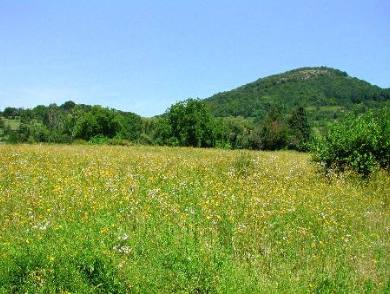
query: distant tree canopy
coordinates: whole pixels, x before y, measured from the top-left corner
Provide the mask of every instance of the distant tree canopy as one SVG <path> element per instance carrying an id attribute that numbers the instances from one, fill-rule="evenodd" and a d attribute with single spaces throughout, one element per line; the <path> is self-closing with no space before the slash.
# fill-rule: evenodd
<path id="1" fill-rule="evenodd" d="M 64 103 L 59 107 L 66 111 L 71 111 L 76 105 L 77 104 L 72 101 L 68 101 Z"/>
<path id="2" fill-rule="evenodd" d="M 20 115 L 20 114 L 23 110 L 24 109 L 12 107 L 6 107 L 2 113 L 5 118 L 13 118 Z"/>
<path id="3" fill-rule="evenodd" d="M 136 114 L 102 107 L 79 104 L 69 101 L 59 106 L 52 104 L 48 106 L 39 105 L 31 109 L 21 109 L 9 107 L 4 110 L 1 127 L 3 136 L 10 142 L 32 142 L 69 143 L 75 140 L 82 140 L 94 143 L 116 143 L 126 140 L 133 143 L 178 146 L 209 147 L 217 147 L 239 149 L 267 149 L 271 150 L 287 148 L 303 150 L 310 139 L 311 128 L 308 123 L 305 111 L 302 107 L 296 109 L 290 114 L 286 113 L 284 108 L 269 106 L 262 120 L 234 117 L 218 118 L 213 116 L 203 100 L 195 99 L 188 99 L 171 106 L 162 116 L 151 118 L 142 118 Z M 14 124 L 13 128 L 3 122 L 3 118 Z"/>
<path id="4" fill-rule="evenodd" d="M 152 118 L 142 118 L 137 114 L 129 112 L 124 112 L 99 106 L 84 105 L 68 101 L 61 105 L 51 104 L 47 106 L 39 105 L 31 109 L 26 109 L 7 107 L 3 112 L 0 127 L 0 140 L 7 140 L 11 142 L 29 142 L 70 143 L 75 140 L 82 140 L 94 143 L 116 143 L 126 140 L 134 143 L 179 146 L 208 147 L 215 147 L 239 149 L 264 149 L 271 150 L 288 148 L 299 150 L 307 150 L 306 146 L 311 137 L 311 128 L 308 122 L 305 110 L 301 107 L 294 109 L 291 113 L 287 113 L 283 107 L 275 107 L 271 105 L 266 111 L 263 119 L 249 119 L 241 117 L 226 117 L 222 118 L 214 117 L 203 100 L 195 99 L 188 99 L 171 106 L 163 115 Z"/>
<path id="5" fill-rule="evenodd" d="M 98 106 L 78 105 L 70 100 L 59 106 L 53 104 L 46 106 L 40 105 L 30 109 L 19 109 L 8 107 L 3 111 L 3 117 L 19 123 L 19 127 L 15 130 L 7 127 L 4 131 L 10 141 L 15 142 L 41 142 L 68 143 L 76 139 L 90 140 L 94 137 L 98 136 L 110 138 L 116 137 L 128 140 L 135 141 L 139 138 L 142 128 L 142 118 L 134 113 L 123 112 Z"/>

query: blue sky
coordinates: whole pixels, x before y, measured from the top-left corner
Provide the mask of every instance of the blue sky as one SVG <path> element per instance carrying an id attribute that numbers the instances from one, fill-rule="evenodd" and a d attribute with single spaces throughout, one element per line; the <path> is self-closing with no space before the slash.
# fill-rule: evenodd
<path id="1" fill-rule="evenodd" d="M 233 0 L 185 1 L 181 0 L 157 1 L 30 1 L 0 0 L 0 109 L 6 106 L 31 107 L 39 104 L 60 103 L 71 99 L 78 103 L 97 104 L 135 112 L 147 116 L 161 113 L 174 102 L 190 97 L 205 98 L 217 92 L 231 89 L 264 76 L 277 73 L 298 67 L 324 65 L 337 68 L 382 87 L 390 87 L 390 1 L 385 0 L 355 1 L 265 1 Z"/>

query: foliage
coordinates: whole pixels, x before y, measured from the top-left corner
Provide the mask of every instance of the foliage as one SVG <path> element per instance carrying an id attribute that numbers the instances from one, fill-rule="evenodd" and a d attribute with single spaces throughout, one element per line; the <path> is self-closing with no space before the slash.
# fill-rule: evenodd
<path id="1" fill-rule="evenodd" d="M 278 108 L 272 108 L 266 115 L 263 121 L 258 130 L 253 134 L 257 137 L 254 141 L 254 146 L 259 148 L 255 149 L 270 150 L 275 150 L 284 148 L 287 144 L 288 136 L 288 132 L 287 125 L 284 119 L 282 114 L 282 110 Z"/>
<path id="2" fill-rule="evenodd" d="M 229 144 L 232 149 L 247 149 L 251 148 L 251 144 L 250 140 L 252 132 L 256 125 L 250 120 L 246 119 L 242 117 L 227 117 L 222 119 L 222 128 L 223 128 L 222 132 L 226 136 L 221 140 Z"/>
<path id="3" fill-rule="evenodd" d="M 20 111 L 21 113 L 22 109 L 13 107 L 7 107 L 3 110 L 2 115 L 6 118 L 14 118 L 18 116 L 20 116 Z"/>
<path id="4" fill-rule="evenodd" d="M 390 262 L 388 229 L 390 224 L 390 176 L 380 171 L 368 183 L 354 182 L 340 174 L 330 182 L 318 175 L 312 167 L 308 155 L 289 151 L 265 152 L 141 146 L 73 145 L 4 145 L 0 146 L 0 293 L 250 293 L 386 293 L 389 284 Z"/>
<path id="5" fill-rule="evenodd" d="M 289 148 L 302 151 L 307 151 L 309 142 L 311 138 L 311 128 L 308 121 L 307 117 L 306 112 L 303 107 L 297 107 L 292 113 L 288 121 L 288 125 L 290 134 L 289 135 Z"/>
<path id="6" fill-rule="evenodd" d="M 154 139 L 154 142 L 158 145 L 178 145 L 178 139 L 174 140 L 172 137 L 172 127 L 170 123 L 170 122 L 166 116 L 164 116 L 156 119 L 152 121 L 152 126 L 150 129 L 150 133 Z M 176 144 L 172 142 L 176 141 Z"/>
<path id="7" fill-rule="evenodd" d="M 98 106 L 94 106 L 91 110 L 85 113 L 77 119 L 74 129 L 73 133 L 73 137 L 88 140 L 95 136 L 104 136 L 109 138 L 113 138 L 120 130 L 121 125 L 118 118 L 116 114 L 113 110 L 105 109 Z"/>
<path id="8" fill-rule="evenodd" d="M 130 141 L 137 142 L 143 132 L 143 124 L 142 119 L 139 115 L 129 112 L 120 112 L 120 115 L 117 115 L 117 119 L 119 124 L 119 132 L 117 132 L 116 136 L 126 139 Z"/>
<path id="9" fill-rule="evenodd" d="M 31 109 L 18 109 L 9 107 L 4 110 L 3 115 L 8 118 L 8 122 L 21 120 L 17 127 L 5 127 L 4 135 L 9 142 L 17 143 L 20 142 L 30 142 L 69 143 L 75 140 L 81 139 L 87 141 L 97 136 L 103 136 L 110 139 L 117 137 L 122 139 L 136 142 L 140 137 L 142 130 L 142 121 L 141 117 L 133 113 L 117 111 L 99 106 L 92 106 L 80 104 L 76 104 L 70 100 L 59 106 L 52 104 L 48 106 L 39 105 Z"/>
<path id="10" fill-rule="evenodd" d="M 95 106 L 79 104 L 69 101 L 60 106 L 53 104 L 47 106 L 39 105 L 31 109 L 17 109 L 18 117 L 1 119 L 7 122 L 4 126 L 3 137 L 10 143 L 26 142 L 31 143 L 41 142 L 52 143 L 69 143 L 80 140 L 95 144 L 112 144 L 129 145 L 129 142 L 154 145 L 209 147 L 216 147 L 226 149 L 281 149 L 286 148 L 304 150 L 309 126 L 307 122 L 306 114 L 303 109 L 298 109 L 291 114 L 284 113 L 281 109 L 274 106 L 269 108 L 264 119 L 251 119 L 240 117 L 227 117 L 217 118 L 212 116 L 203 101 L 196 99 L 190 99 L 171 105 L 164 115 L 152 118 L 142 118 L 136 114 Z M 16 109 L 10 108 L 6 111 L 13 114 Z"/>
<path id="11" fill-rule="evenodd" d="M 390 169 L 390 111 L 382 111 L 377 113 L 369 112 L 363 115 L 350 115 L 344 120 L 332 126 L 326 136 L 318 141 L 316 145 L 314 159 L 322 164 L 325 170 L 343 171 L 347 169 L 351 169 L 365 177 L 369 177 L 372 172 L 379 168 Z"/>
<path id="12" fill-rule="evenodd" d="M 167 119 L 170 126 L 171 138 L 175 138 L 181 146 L 207 147 L 211 147 L 215 145 L 214 130 L 214 120 L 203 102 L 198 99 L 189 99 L 182 102 L 179 102 L 171 106 L 167 112 Z"/>

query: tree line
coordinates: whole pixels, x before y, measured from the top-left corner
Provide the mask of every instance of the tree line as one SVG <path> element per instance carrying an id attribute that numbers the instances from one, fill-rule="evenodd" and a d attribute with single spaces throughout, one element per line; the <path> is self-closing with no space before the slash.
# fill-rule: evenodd
<path id="1" fill-rule="evenodd" d="M 252 118 L 234 117 L 216 117 L 212 115 L 208 107 L 201 99 L 188 99 L 172 105 L 163 115 L 151 118 L 144 118 L 134 113 L 121 111 L 104 107 L 79 104 L 69 101 L 61 105 L 38 106 L 30 109 L 7 107 L 1 114 L 0 125 L 3 135 L 3 140 L 12 143 L 32 143 L 36 142 L 61 143 L 83 142 L 117 144 L 141 144 L 204 147 L 215 147 L 233 149 L 257 149 L 266 150 L 285 149 L 306 150 L 311 137 L 311 128 L 308 122 L 306 113 L 303 107 L 297 107 L 288 113 L 280 107 L 272 106 L 261 120 Z M 13 128 L 10 122 L 14 123 Z"/>

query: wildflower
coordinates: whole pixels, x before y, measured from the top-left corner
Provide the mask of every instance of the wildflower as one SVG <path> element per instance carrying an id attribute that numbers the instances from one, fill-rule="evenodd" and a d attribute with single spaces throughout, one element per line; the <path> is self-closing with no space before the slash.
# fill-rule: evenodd
<path id="1" fill-rule="evenodd" d="M 40 222 L 33 226 L 33 227 L 31 228 L 40 230 L 44 231 L 49 227 L 50 223 L 50 221 L 45 221 L 47 222 Z"/>
<path id="2" fill-rule="evenodd" d="M 127 255 L 128 254 L 131 252 L 131 248 L 129 246 L 125 245 L 115 245 L 113 248 L 113 250 L 119 253 Z"/>
<path id="3" fill-rule="evenodd" d="M 126 233 L 122 235 L 117 238 L 121 241 L 125 241 L 128 240 L 129 237 Z"/>
<path id="4" fill-rule="evenodd" d="M 103 227 L 100 231 L 101 234 L 105 234 L 109 232 L 109 228 L 107 227 Z"/>

